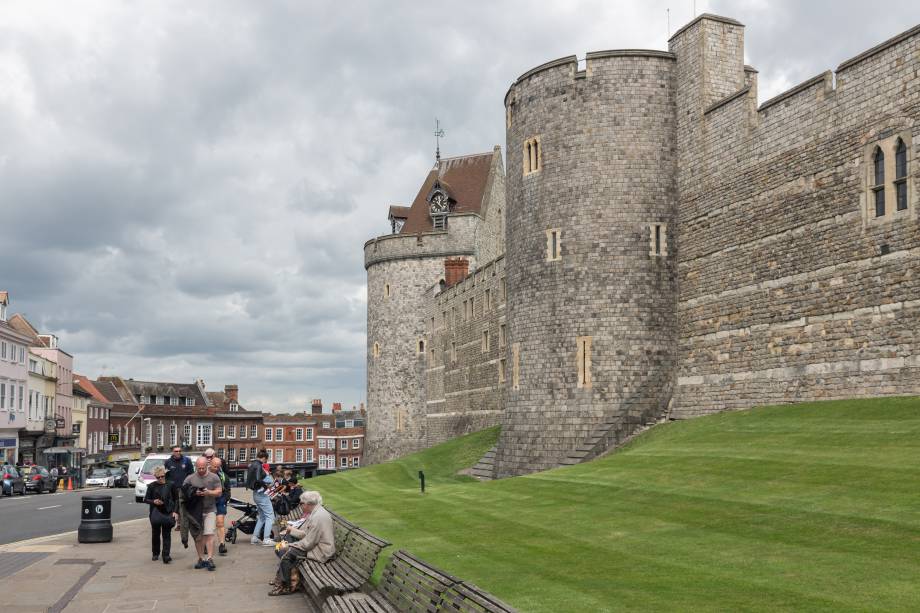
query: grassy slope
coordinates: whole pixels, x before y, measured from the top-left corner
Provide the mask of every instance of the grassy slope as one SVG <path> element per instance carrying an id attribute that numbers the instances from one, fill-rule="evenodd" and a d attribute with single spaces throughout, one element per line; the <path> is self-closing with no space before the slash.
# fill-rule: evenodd
<path id="1" fill-rule="evenodd" d="M 669 424 L 656 428 L 620 452 L 590 463 L 519 478 L 479 483 L 453 473 L 473 463 L 497 438 L 497 429 L 477 433 L 395 462 L 310 481 L 336 510 L 379 535 L 454 574 L 478 584 L 525 611 L 685 610 L 920 610 L 920 482 L 920 397 L 821 403 L 762 408 Z M 428 494 L 418 494 L 417 470 L 426 470 Z"/>

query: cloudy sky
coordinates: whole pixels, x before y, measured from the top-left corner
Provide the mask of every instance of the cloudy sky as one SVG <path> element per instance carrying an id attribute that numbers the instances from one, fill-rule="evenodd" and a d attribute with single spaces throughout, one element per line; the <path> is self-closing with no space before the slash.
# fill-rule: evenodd
<path id="1" fill-rule="evenodd" d="M 202 377 L 210 390 L 237 383 L 245 406 L 275 411 L 302 409 L 311 397 L 353 405 L 365 399 L 365 277 L 362 254 L 364 240 L 387 231 L 387 205 L 410 202 L 433 160 L 435 116 L 445 125 L 444 155 L 487 151 L 504 140 L 502 99 L 512 79 L 533 66 L 561 56 L 611 48 L 666 48 L 669 6 L 671 33 L 690 19 L 694 2 L 611 1 L 323 2 L 314 1 L 214 2 L 22 2 L 0 1 L 0 288 L 11 291 L 12 311 L 24 312 L 42 331 L 56 333 L 83 375 L 117 374 L 138 379 L 184 381 Z M 696 9 L 734 17 L 746 24 L 747 62 L 758 68 L 762 101 L 920 22 L 920 2 L 772 0 L 696 1 Z"/>

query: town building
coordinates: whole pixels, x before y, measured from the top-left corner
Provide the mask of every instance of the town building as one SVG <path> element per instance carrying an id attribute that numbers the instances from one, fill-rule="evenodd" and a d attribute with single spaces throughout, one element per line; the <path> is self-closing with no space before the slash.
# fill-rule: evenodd
<path id="1" fill-rule="evenodd" d="M 110 432 L 109 421 L 109 416 L 113 405 L 96 387 L 93 381 L 79 374 L 74 374 L 74 385 L 75 393 L 78 388 L 89 396 L 86 409 L 87 413 L 86 425 L 83 429 L 85 433 L 85 442 L 80 443 L 86 447 L 85 465 L 95 465 L 107 460 L 107 451 L 111 448 L 107 438 Z"/>
<path id="2" fill-rule="evenodd" d="M 359 468 L 363 463 L 366 429 L 366 416 L 362 406 L 361 410 L 342 411 L 341 403 L 334 403 L 332 407 L 332 413 L 320 415 L 317 419 L 319 423 L 318 438 L 318 469 L 321 474 Z"/>
<path id="3" fill-rule="evenodd" d="M 20 456 L 24 464 L 45 464 L 48 459 L 43 451 L 54 446 L 56 427 L 54 411 L 57 384 L 56 379 L 56 364 L 38 354 L 30 347 L 27 357 L 28 365 L 28 405 L 25 426 L 20 432 Z"/>
<path id="4" fill-rule="evenodd" d="M 0 291 L 0 464 L 8 463 L 15 464 L 21 460 L 19 431 L 26 425 L 26 411 L 28 404 L 26 397 L 28 388 L 28 373 L 26 359 L 31 338 L 15 329 L 7 320 L 7 311 L 10 299 L 8 291 Z"/>
<path id="5" fill-rule="evenodd" d="M 504 99 L 508 172 L 489 175 L 505 189 L 487 200 L 503 203 L 501 216 L 486 204 L 487 187 L 472 180 L 479 155 L 437 161 L 408 213 L 387 209 L 392 234 L 369 240 L 363 248 L 368 279 L 368 460 L 382 461 L 488 425 L 501 424 L 501 436 L 483 476 L 505 477 L 581 462 L 613 448 L 646 424 L 766 404 L 920 393 L 920 185 L 920 26 L 910 29 L 758 105 L 758 71 L 744 64 L 744 25 L 732 19 L 704 13 L 680 29 L 669 40 L 669 50 L 607 50 L 553 60 L 529 70 L 512 83 Z M 457 183 L 479 186 L 472 192 L 475 207 Z"/>
<path id="6" fill-rule="evenodd" d="M 41 334 L 23 315 L 16 313 L 9 318 L 9 324 L 21 334 L 29 339 L 29 351 L 53 363 L 55 384 L 53 415 L 55 423 L 53 447 L 44 448 L 36 463 L 51 466 L 64 466 L 78 469 L 80 465 L 79 453 L 76 444 L 77 437 L 73 431 L 73 356 L 59 347 L 58 338 L 52 334 Z"/>
<path id="7" fill-rule="evenodd" d="M 302 475 L 312 475 L 316 469 L 316 448 L 317 414 L 311 413 L 277 414 L 264 413 L 263 418 L 263 444 L 268 454 L 268 462 L 273 465 L 295 468 Z M 314 401 L 312 409 L 322 411 L 322 405 L 317 406 L 318 401 Z"/>
<path id="8" fill-rule="evenodd" d="M 213 447 L 217 455 L 223 460 L 226 472 L 235 478 L 243 478 L 246 469 L 262 445 L 262 436 L 263 416 L 261 412 L 247 410 L 239 401 L 239 389 L 237 385 L 226 385 L 223 392 L 207 392 L 208 399 L 214 408 L 215 437 Z"/>

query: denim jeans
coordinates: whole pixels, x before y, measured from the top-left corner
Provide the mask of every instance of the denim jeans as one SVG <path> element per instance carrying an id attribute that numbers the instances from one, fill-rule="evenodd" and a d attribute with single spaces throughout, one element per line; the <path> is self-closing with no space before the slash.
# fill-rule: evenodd
<path id="1" fill-rule="evenodd" d="M 275 519 L 270 497 L 266 494 L 262 492 L 253 492 L 253 500 L 258 509 L 258 516 L 256 525 L 253 534 L 253 538 L 260 539 L 270 538 L 273 525 Z M 261 536 L 263 531 L 264 526 L 265 537 Z"/>

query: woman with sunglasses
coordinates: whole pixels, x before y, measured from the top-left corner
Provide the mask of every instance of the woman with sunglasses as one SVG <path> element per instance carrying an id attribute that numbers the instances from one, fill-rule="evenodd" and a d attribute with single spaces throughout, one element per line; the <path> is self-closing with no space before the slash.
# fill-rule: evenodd
<path id="1" fill-rule="evenodd" d="M 156 481 L 148 486 L 145 498 L 145 502 L 150 505 L 150 513 L 149 517 L 152 531 L 152 561 L 158 561 L 162 550 L 162 562 L 167 565 L 171 560 L 170 554 L 171 544 L 171 530 L 175 525 L 178 518 L 177 513 L 177 504 L 172 487 L 166 480 L 166 469 L 162 466 L 158 466 L 153 471 Z"/>

